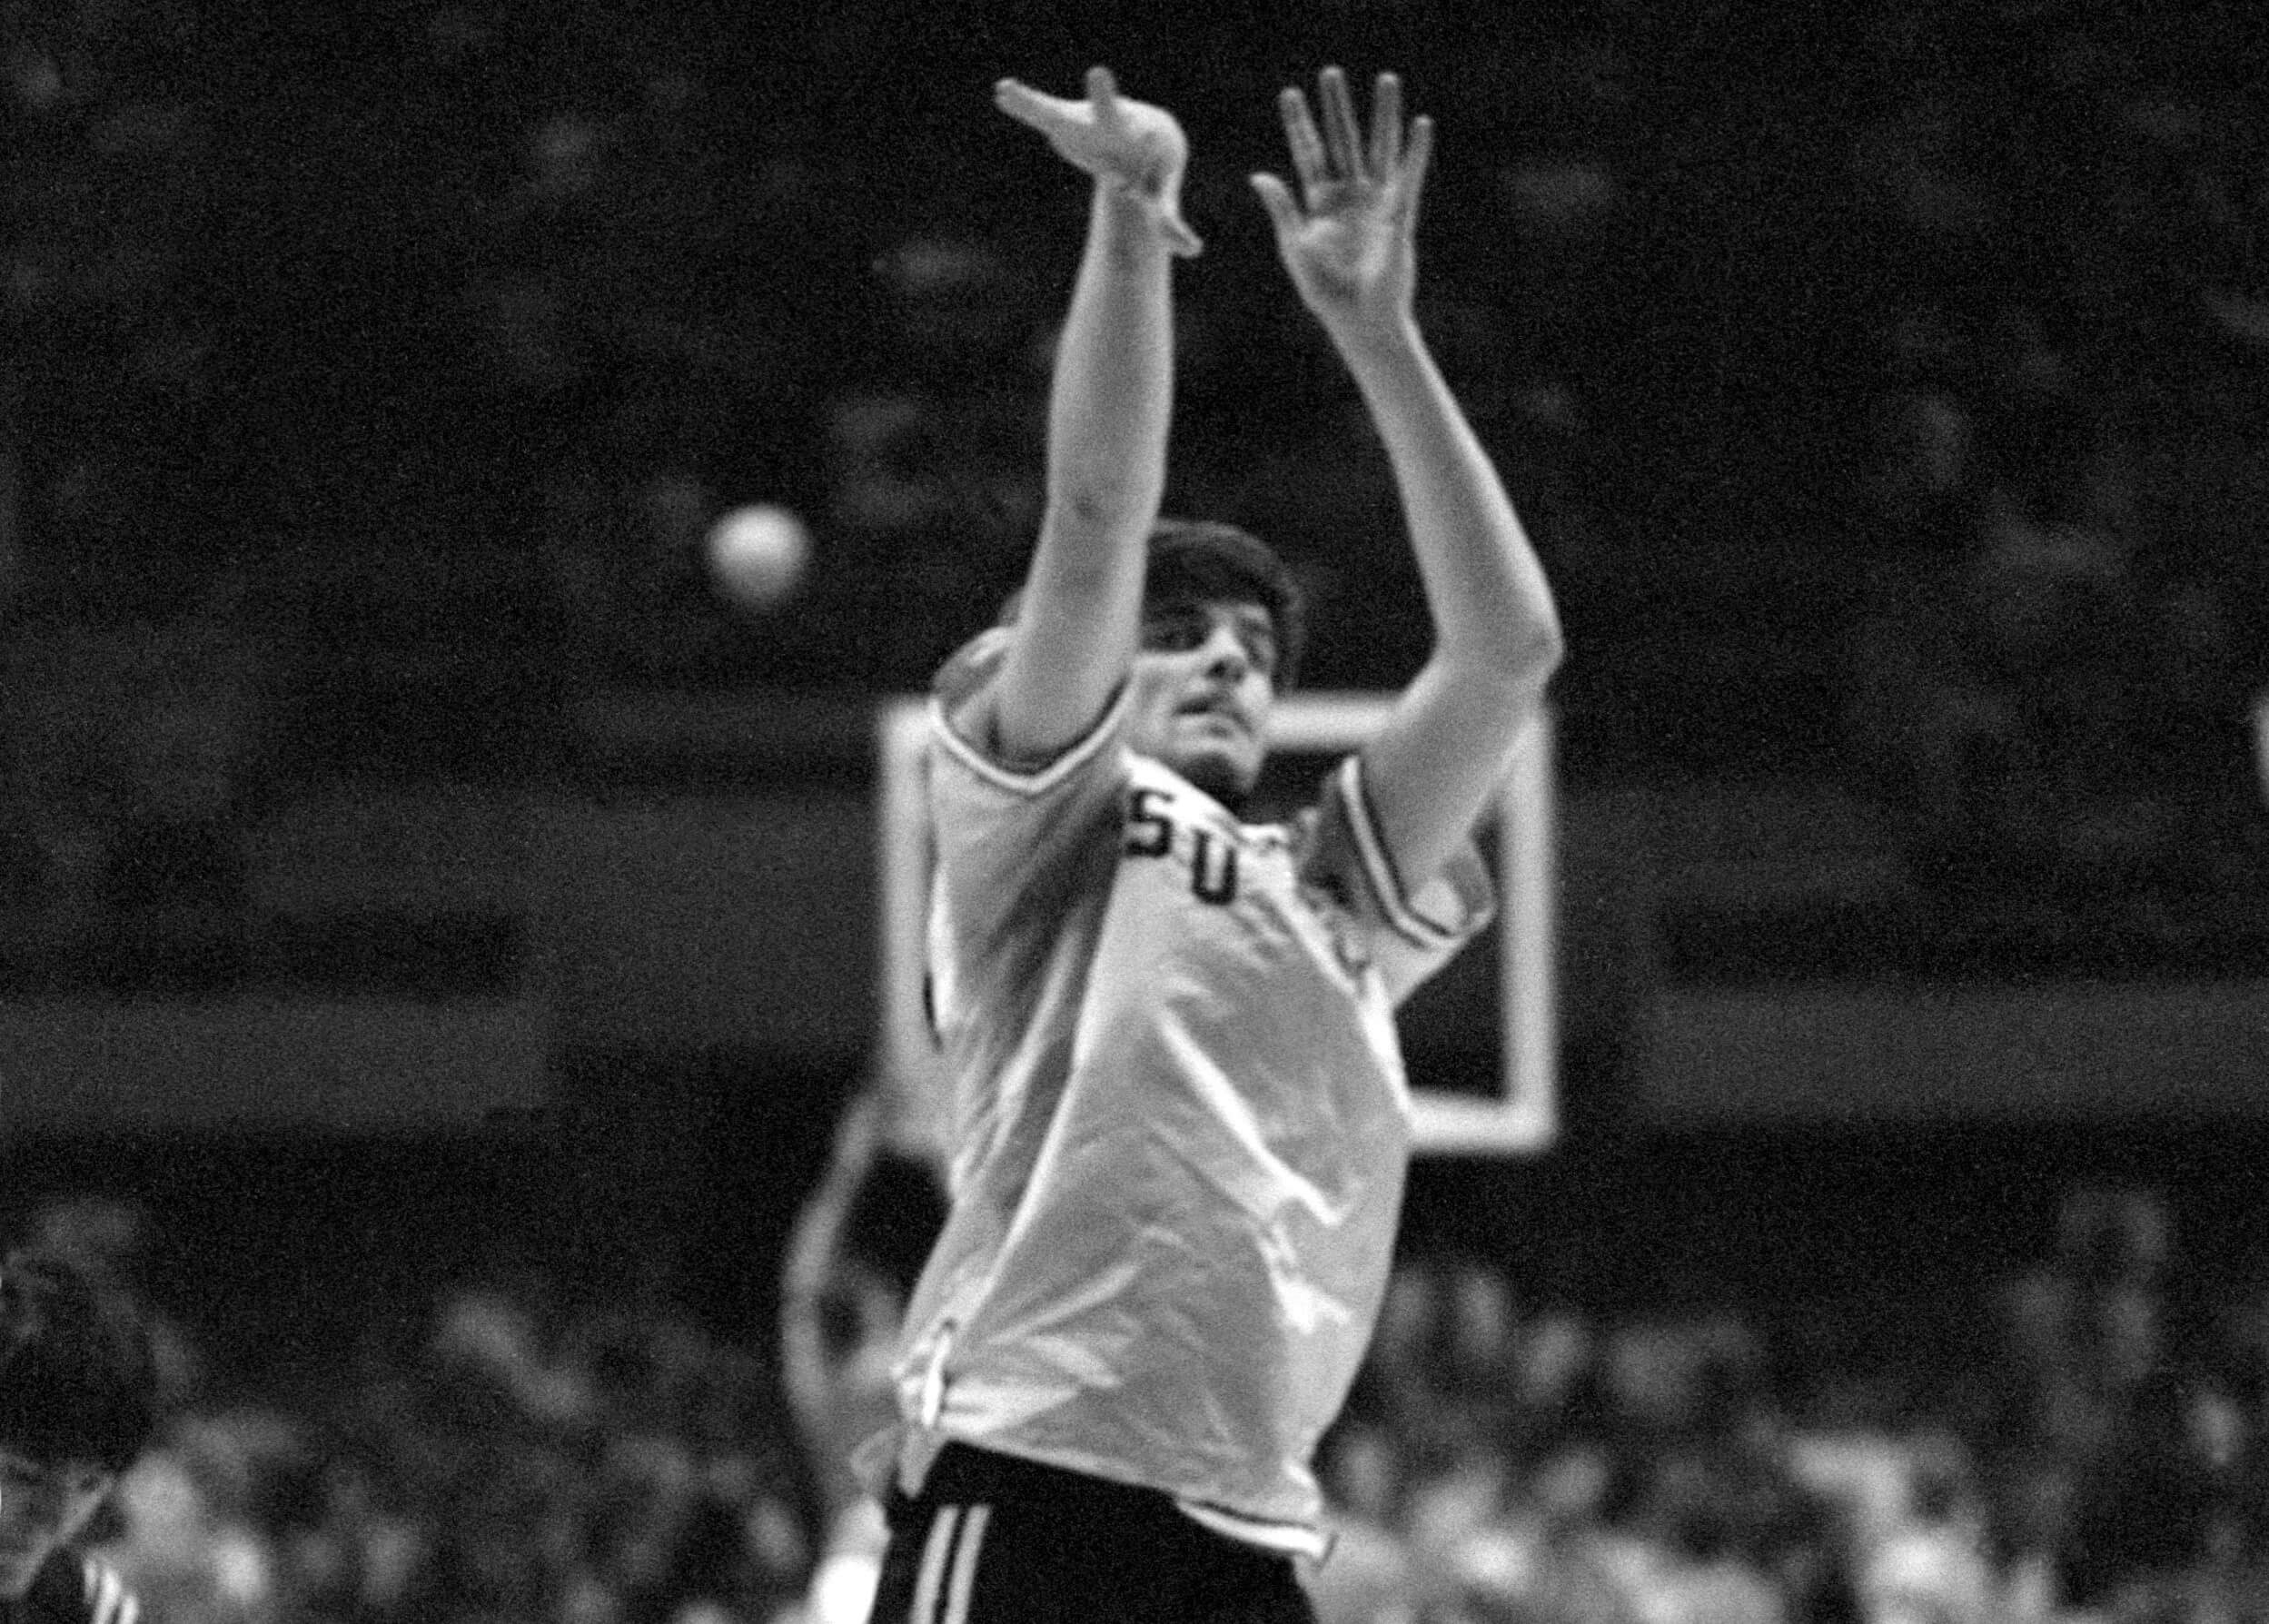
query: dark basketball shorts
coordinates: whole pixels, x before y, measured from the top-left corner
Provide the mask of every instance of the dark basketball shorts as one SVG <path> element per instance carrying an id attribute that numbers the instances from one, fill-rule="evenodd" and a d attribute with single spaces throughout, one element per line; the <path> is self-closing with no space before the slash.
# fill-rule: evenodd
<path id="1" fill-rule="evenodd" d="M 942 1451 L 917 1498 L 893 1493 L 887 1509 L 890 1532 L 871 1624 L 1314 1624 L 1314 1616 L 1291 1557 L 1219 1534 L 1182 1512 L 1169 1495 L 955 1444 Z"/>

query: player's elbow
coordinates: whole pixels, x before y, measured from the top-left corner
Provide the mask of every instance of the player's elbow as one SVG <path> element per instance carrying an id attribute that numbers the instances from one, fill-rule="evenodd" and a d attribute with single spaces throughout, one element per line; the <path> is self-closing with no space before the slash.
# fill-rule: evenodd
<path id="1" fill-rule="evenodd" d="M 1091 461 L 1059 469 L 1048 496 L 1046 520 L 1048 527 L 1068 536 L 1118 536 L 1147 533 L 1162 494 L 1160 482 L 1118 466 Z"/>
<path id="2" fill-rule="evenodd" d="M 1509 631 L 1493 628 L 1487 635 L 1469 636 L 1443 652 L 1478 680 L 1519 694 L 1531 697 L 1548 683 L 1565 659 L 1565 640 L 1556 616 L 1547 615 L 1529 619 Z"/>
<path id="3" fill-rule="evenodd" d="M 1561 668 L 1566 657 L 1565 639 L 1557 615 L 1547 615 L 1520 636 L 1508 640 L 1510 660 L 1524 682 L 1541 689 Z"/>

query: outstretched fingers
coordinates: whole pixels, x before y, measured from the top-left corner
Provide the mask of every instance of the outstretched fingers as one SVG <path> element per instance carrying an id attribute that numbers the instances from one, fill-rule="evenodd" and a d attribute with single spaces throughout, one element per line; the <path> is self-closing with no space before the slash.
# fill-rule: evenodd
<path id="1" fill-rule="evenodd" d="M 1365 167 L 1360 122 L 1344 71 L 1335 66 L 1326 66 L 1318 76 L 1323 138 L 1334 170 L 1339 178 L 1353 181 L 1364 178 Z"/>
<path id="2" fill-rule="evenodd" d="M 1283 181 L 1273 173 L 1256 172 L 1248 178 L 1282 242 L 1298 230 L 1302 218 L 1300 207 Z"/>
<path id="3" fill-rule="evenodd" d="M 1088 100 L 1099 126 L 1108 128 L 1118 124 L 1120 117 L 1115 77 L 1107 67 L 1097 65 L 1089 68 L 1085 76 L 1085 84 Z"/>
<path id="4" fill-rule="evenodd" d="M 1295 178 L 1313 208 L 1319 188 L 1340 183 L 1395 187 L 1405 180 L 1404 170 L 1414 169 L 1411 183 L 1422 178 L 1424 153 L 1420 148 L 1420 128 L 1427 120 L 1405 121 L 1402 80 L 1392 72 L 1380 74 L 1375 83 L 1369 130 L 1366 134 L 1345 72 L 1330 65 L 1319 74 L 1315 104 L 1298 87 L 1281 91 L 1278 101 Z"/>
<path id="5" fill-rule="evenodd" d="M 1052 134 L 1063 122 L 1067 104 L 1057 98 L 1045 94 L 1014 78 L 1005 78 L 996 82 L 994 94 L 995 104 L 1002 113 L 1043 134 Z"/>
<path id="6" fill-rule="evenodd" d="M 1279 94 L 1278 105 L 1288 144 L 1294 177 L 1309 196 L 1331 179 L 1331 165 L 1326 148 L 1303 91 L 1289 87 Z"/>
<path id="7" fill-rule="evenodd" d="M 1409 126 L 1407 144 L 1400 156 L 1401 168 L 1393 174 L 1397 193 L 1395 209 L 1399 232 L 1407 236 L 1414 233 L 1419 203 L 1433 147 L 1434 126 L 1432 118 L 1420 114 Z"/>
<path id="8" fill-rule="evenodd" d="M 1383 180 L 1394 177 L 1403 152 L 1403 134 L 1401 80 L 1392 72 L 1378 74 L 1373 94 L 1370 157 L 1371 171 Z"/>
<path id="9" fill-rule="evenodd" d="M 1055 137 L 1084 126 L 1100 133 L 1116 132 L 1125 123 L 1115 79 L 1109 69 L 1098 65 L 1088 70 L 1085 80 L 1086 101 L 1059 97 L 1043 93 L 1012 77 L 996 82 L 994 98 L 997 109 L 1040 133 Z"/>

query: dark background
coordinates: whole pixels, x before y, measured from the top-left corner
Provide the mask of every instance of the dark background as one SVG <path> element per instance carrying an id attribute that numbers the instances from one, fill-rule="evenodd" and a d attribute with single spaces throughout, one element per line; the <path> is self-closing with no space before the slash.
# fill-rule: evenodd
<path id="1" fill-rule="evenodd" d="M 866 815 L 866 706 L 909 690 L 1017 573 L 1035 510 L 1046 342 L 1077 245 L 1080 187 L 986 99 L 1002 73 L 1067 91 L 1090 60 L 1183 115 L 1196 151 L 1186 204 L 1209 249 L 1184 270 L 1174 507 L 1248 521 L 1293 555 L 1318 603 L 1313 687 L 1392 687 L 1423 648 L 1382 464 L 1335 364 L 1283 284 L 1243 174 L 1279 162 L 1271 96 L 1324 61 L 1400 70 L 1442 134 L 1423 225 L 1425 322 L 1551 569 L 1574 650 L 1560 686 L 1575 1122 L 1563 1154 L 1645 1138 L 1650 988 L 2249 982 L 2264 957 L 2264 830 L 2247 706 L 2261 687 L 2262 134 L 2248 100 L 2257 31 L 2242 6 L 1880 5 L 1829 19 L 1765 6 L 1344 5 L 1289 7 L 858 5 L 788 10 L 376 5 L 292 12 L 163 4 L 9 7 L 7 440 L 7 979 L 26 998 L 548 997 L 540 967 L 621 922 L 541 899 L 564 820 L 610 844 L 600 872 L 699 866 L 607 809 L 783 817 L 792 830 Z M 866 1043 L 860 992 L 809 1013 L 677 1024 L 647 985 L 605 1019 L 553 1022 L 556 1072 L 589 1050 L 684 1062 L 739 1042 L 823 1120 Z M 814 540 L 808 578 L 775 609 L 736 606 L 706 576 L 699 539 L 714 517 L 753 500 L 793 509 Z M 847 872 L 797 894 L 852 897 L 800 974 L 857 982 L 869 876 Z M 2017 1079 L 1976 1114 L 2057 1121 L 2057 1092 Z M 2164 1094 L 2144 1078 L 2129 1102 L 2090 1096 L 2085 1115 L 2155 1117 Z M 2180 1096 L 2251 1118 L 2245 1082 L 2210 1078 Z M 808 985 L 741 973 L 730 995 L 809 1004 Z M 736 947 L 669 910 L 685 962 Z M 863 837 L 848 827 L 813 857 L 856 865 Z"/>
<path id="2" fill-rule="evenodd" d="M 1723 1297 L 1798 1318 L 1889 1302 L 1957 1335 L 1974 1286 L 2054 1247 L 2066 1193 L 2106 1180 L 2161 1191 L 2202 1280 L 2256 1272 L 2269 847 L 2253 708 L 2269 683 L 2260 519 L 2269 490 L 2269 143 L 2257 109 L 2261 25 L 2248 6 L 2053 0 L 1806 9 L 1760 4 L 1085 5 L 191 5 L 188 0 L 6 0 L 0 461 L 0 989 L 17 1050 L 0 1061 L 0 1217 L 92 1193 L 141 1203 L 160 1293 L 216 1348 L 215 1381 L 298 1381 L 457 1280 L 532 1273 L 599 1299 L 668 1302 L 728 1338 L 768 1338 L 779 1240 L 866 1066 L 873 1025 L 870 709 L 910 690 L 1017 578 L 1036 507 L 1046 346 L 1077 250 L 1082 186 L 988 100 L 1000 74 L 1068 93 L 1092 61 L 1182 116 L 1195 151 L 1184 205 L 1208 248 L 1177 272 L 1181 342 L 1172 507 L 1248 522 L 1293 557 L 1317 602 L 1312 687 L 1392 687 L 1422 654 L 1423 624 L 1376 442 L 1275 263 L 1245 173 L 1281 163 L 1272 96 L 1324 63 L 1400 70 L 1441 134 L 1422 228 L 1422 317 L 1551 571 L 1572 649 L 1560 684 L 1564 1131 L 1534 1159 L 1421 1165 L 1411 1248 L 1486 1255 L 1536 1295 L 1624 1305 Z M 715 517 L 758 500 L 800 514 L 814 550 L 795 593 L 754 609 L 717 589 L 700 548 Z M 278 1005 L 369 1015 L 392 1036 L 323 1063 L 254 1034 Z M 2160 1023 L 2075 1057 L 2041 1022 L 2112 989 Z M 1924 1040 L 1957 1004 L 1997 1059 L 1947 1086 Z M 124 1011 L 155 1022 L 139 1049 L 67 1041 Z M 528 1039 L 494 1075 L 463 1061 L 497 1020 Z"/>

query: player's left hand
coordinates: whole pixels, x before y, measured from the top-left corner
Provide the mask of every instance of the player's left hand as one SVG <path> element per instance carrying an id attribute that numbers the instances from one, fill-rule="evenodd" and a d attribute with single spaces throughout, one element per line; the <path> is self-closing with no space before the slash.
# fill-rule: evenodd
<path id="1" fill-rule="evenodd" d="M 1412 310 L 1415 282 L 1414 234 L 1418 203 L 1432 146 L 1432 123 L 1422 115 L 1404 124 L 1400 78 L 1383 72 L 1375 82 L 1371 133 L 1365 138 L 1343 71 L 1327 66 L 1318 77 L 1321 124 L 1299 88 L 1284 89 L 1278 99 L 1300 196 L 1274 173 L 1254 174 L 1251 181 L 1272 221 L 1281 258 L 1304 302 L 1330 331 L 1401 320 Z"/>

